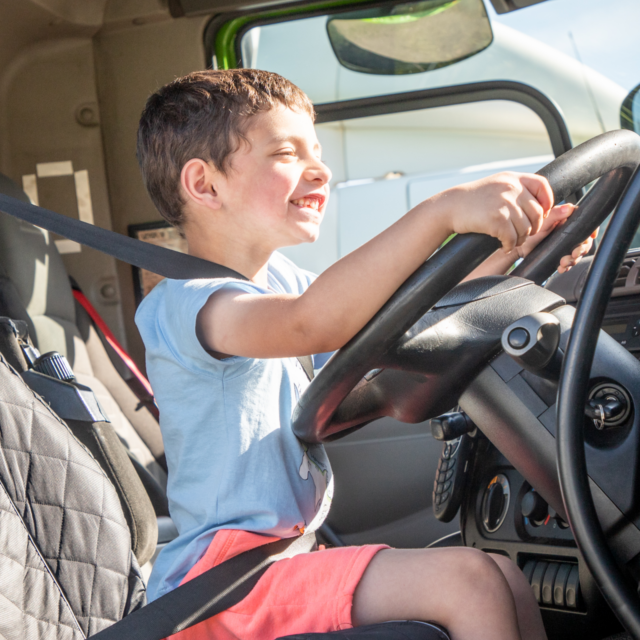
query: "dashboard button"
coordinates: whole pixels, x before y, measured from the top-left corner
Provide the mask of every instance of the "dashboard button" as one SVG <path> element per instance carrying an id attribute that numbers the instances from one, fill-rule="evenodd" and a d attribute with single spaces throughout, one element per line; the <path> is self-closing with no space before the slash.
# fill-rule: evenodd
<path id="1" fill-rule="evenodd" d="M 578 605 L 579 589 L 579 569 L 578 565 L 574 565 L 572 568 L 567 580 L 565 591 L 565 603 L 568 608 L 576 609 Z"/>
<path id="2" fill-rule="evenodd" d="M 534 570 L 533 574 L 531 578 L 531 585 L 535 599 L 539 604 L 541 601 L 541 593 L 542 583 L 548 564 L 547 562 L 543 561 L 539 561 L 536 566 Z"/>
<path id="3" fill-rule="evenodd" d="M 549 605 L 553 604 L 554 596 L 554 587 L 557 574 L 560 567 L 559 563 L 551 562 L 548 566 L 543 578 L 541 592 L 541 599 L 543 604 Z"/>
<path id="4" fill-rule="evenodd" d="M 571 564 L 562 563 L 556 575 L 554 586 L 554 605 L 561 607 L 565 607 L 565 592 L 567 580 L 572 568 Z"/>
<path id="5" fill-rule="evenodd" d="M 515 328 L 509 333 L 508 340 L 509 346 L 515 349 L 521 349 L 527 346 L 530 340 L 530 336 L 527 330 L 523 328 Z"/>

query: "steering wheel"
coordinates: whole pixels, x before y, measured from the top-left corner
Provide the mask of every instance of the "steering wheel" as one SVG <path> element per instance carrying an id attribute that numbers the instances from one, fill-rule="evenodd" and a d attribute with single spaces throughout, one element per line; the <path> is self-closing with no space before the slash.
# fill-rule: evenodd
<path id="1" fill-rule="evenodd" d="M 410 422 L 425 420 L 453 407 L 465 387 L 499 350 L 501 331 L 513 321 L 532 311 L 526 310 L 526 300 L 542 296 L 544 291 L 530 282 L 540 284 L 554 272 L 560 259 L 597 228 L 615 206 L 640 161 L 640 137 L 627 129 L 600 135 L 563 154 L 537 173 L 549 179 L 556 203 L 561 201 L 596 179 L 601 179 L 579 202 L 577 211 L 533 250 L 512 274 L 519 277 L 484 278 L 455 287 L 462 279 L 500 247 L 499 240 L 480 234 L 458 235 L 428 259 L 396 292 L 363 329 L 330 359 L 302 395 L 293 413 L 293 431 L 301 440 L 311 443 L 325 442 L 344 436 L 374 419 L 386 415 Z M 484 298 L 506 290 L 515 291 L 513 308 L 502 319 L 502 325 L 493 331 L 491 340 L 477 334 L 460 349 L 460 336 L 440 336 L 433 327 L 449 307 Z M 427 342 L 413 339 L 426 327 L 432 327 L 431 337 Z M 372 383 L 384 378 L 388 388 L 386 396 Z M 530 284 L 524 297 L 516 290 Z M 449 356 L 456 353 L 455 362 Z M 534 311 L 546 310 L 544 306 Z"/>
<path id="2" fill-rule="evenodd" d="M 590 374 L 599 331 L 618 271 L 640 222 L 640 172 L 636 171 L 621 200 L 601 242 L 590 270 L 574 320 L 561 375 L 558 400 L 558 427 L 557 446 L 560 483 L 568 518 L 577 544 L 601 591 L 619 620 L 636 639 L 640 639 L 640 601 L 637 591 L 620 569 L 608 545 L 597 516 L 589 484 L 584 445 L 584 424 L 583 411 L 590 379 Z"/>

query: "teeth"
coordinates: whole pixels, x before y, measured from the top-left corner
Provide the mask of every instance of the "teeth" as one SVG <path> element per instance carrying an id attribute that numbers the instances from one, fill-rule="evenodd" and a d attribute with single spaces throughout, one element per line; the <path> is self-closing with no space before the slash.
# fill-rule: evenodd
<path id="1" fill-rule="evenodd" d="M 292 203 L 298 206 L 318 210 L 319 206 L 319 201 L 315 198 L 301 198 L 296 200 L 292 200 Z"/>

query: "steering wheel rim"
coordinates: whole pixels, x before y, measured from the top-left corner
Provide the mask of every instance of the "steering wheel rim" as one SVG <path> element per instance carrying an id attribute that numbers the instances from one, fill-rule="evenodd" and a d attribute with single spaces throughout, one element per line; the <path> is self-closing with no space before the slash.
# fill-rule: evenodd
<path id="1" fill-rule="evenodd" d="M 293 431 L 301 440 L 311 443 L 321 443 L 339 437 L 340 427 L 331 425 L 332 418 L 342 402 L 367 372 L 371 371 L 395 342 L 447 293 L 501 245 L 497 239 L 480 234 L 458 235 L 427 260 L 398 290 L 359 333 L 332 357 L 302 395 L 293 413 Z M 564 154 L 538 172 L 549 180 L 556 202 L 561 201 L 591 181 L 605 176 L 581 201 L 579 209 L 563 227 L 555 230 L 531 253 L 514 274 L 541 282 L 553 273 L 560 258 L 594 230 L 615 205 L 625 185 L 640 162 L 640 137 L 630 131 L 608 132 L 588 141 Z"/>
<path id="2" fill-rule="evenodd" d="M 622 624 L 634 638 L 640 639 L 640 601 L 636 590 L 623 573 L 609 548 L 598 518 L 590 489 L 586 463 L 583 428 L 584 422 L 583 408 L 586 402 L 592 365 L 599 331 L 618 271 L 640 222 L 640 168 L 629 182 L 597 251 L 589 272 L 576 313 L 561 373 L 558 397 L 557 450 L 560 485 L 570 526 L 579 549 L 606 600 Z"/>

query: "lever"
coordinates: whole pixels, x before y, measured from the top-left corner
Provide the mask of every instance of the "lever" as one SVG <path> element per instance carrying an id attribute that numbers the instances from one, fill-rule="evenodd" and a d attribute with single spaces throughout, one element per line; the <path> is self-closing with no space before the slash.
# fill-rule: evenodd
<path id="1" fill-rule="evenodd" d="M 502 347 L 520 366 L 538 375 L 554 381 L 558 380 L 561 367 L 563 354 L 559 347 L 560 336 L 561 332 L 559 320 L 550 313 L 541 312 L 524 316 L 506 328 L 502 335 Z"/>
<path id="2" fill-rule="evenodd" d="M 465 434 L 473 431 L 476 427 L 469 417 L 463 412 L 451 412 L 431 419 L 431 428 L 434 439 L 442 441 L 451 441 Z"/>

